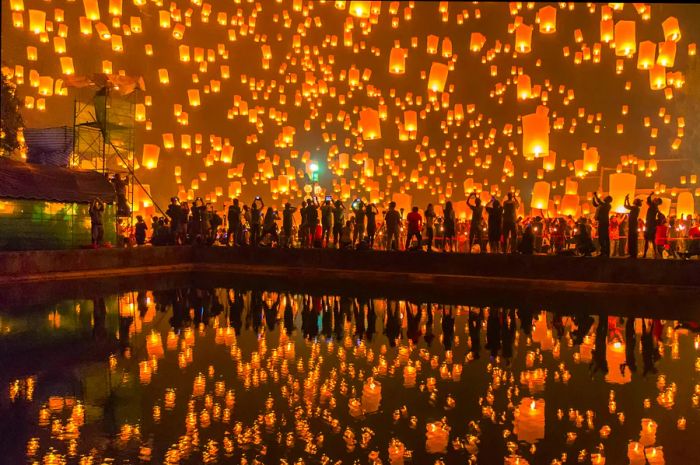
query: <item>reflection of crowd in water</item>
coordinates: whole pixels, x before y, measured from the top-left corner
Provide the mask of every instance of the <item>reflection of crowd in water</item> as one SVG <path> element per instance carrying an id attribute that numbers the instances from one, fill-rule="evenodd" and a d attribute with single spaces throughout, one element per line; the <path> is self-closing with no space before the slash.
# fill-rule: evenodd
<path id="1" fill-rule="evenodd" d="M 304 295 L 256 290 L 211 290 L 193 288 L 153 292 L 153 302 L 145 292 L 135 293 L 135 308 L 143 318 L 152 303 L 158 313 L 172 312 L 168 322 L 176 333 L 188 327 L 208 326 L 215 318 L 225 315 L 227 324 L 239 335 L 244 331 L 251 331 L 258 335 L 274 331 L 279 327 L 289 336 L 298 332 L 307 340 L 341 340 L 348 337 L 370 343 L 376 339 L 390 347 L 406 345 L 432 347 L 436 338 L 444 350 L 451 351 L 455 345 L 457 315 L 467 316 L 465 332 L 468 338 L 467 360 L 480 359 L 485 350 L 490 360 L 510 365 L 518 336 L 538 341 L 538 329 L 545 328 L 553 346 L 565 339 L 572 345 L 580 348 L 581 361 L 589 364 L 591 375 L 598 373 L 605 375 L 616 369 L 622 377 L 638 372 L 636 354 L 641 343 L 642 375 L 656 372 L 655 363 L 660 359 L 664 336 L 664 322 L 658 319 L 594 316 L 581 312 L 568 315 L 540 312 L 524 306 L 517 309 L 460 306 L 413 301 L 340 296 Z M 134 317 L 121 315 L 119 327 L 119 339 L 125 351 L 129 346 L 129 336 Z M 608 366 L 609 348 L 612 344 L 624 348 L 624 357 L 616 360 L 616 366 Z M 95 326 L 104 323 L 104 301 L 96 309 Z M 700 333 L 700 325 L 686 322 L 683 326 Z M 103 316 L 97 319 L 98 308 Z"/>
<path id="2" fill-rule="evenodd" d="M 266 204 L 257 196 L 249 206 L 236 199 L 221 214 L 199 197 L 191 205 L 174 197 L 164 215 L 152 217 L 150 228 L 140 215 L 132 231 L 122 228 L 120 234 L 131 237 L 124 242 L 143 246 L 147 241 L 151 229 L 150 243 L 154 245 L 191 244 L 280 247 L 447 251 L 533 254 L 540 253 L 591 256 L 640 256 L 687 258 L 700 255 L 700 216 L 666 216 L 660 211 L 661 199 L 650 196 L 645 200 L 625 198 L 626 214 L 611 212 L 612 196 L 601 198 L 594 192 L 593 205 L 597 208 L 591 218 L 567 216 L 548 217 L 545 212 L 526 217 L 520 216 L 520 200 L 511 192 L 500 200 L 494 197 L 485 203 L 473 192 L 465 202 L 471 215 L 457 214 L 450 200 L 443 206 L 428 204 L 424 210 L 414 207 L 407 211 L 391 201 L 387 209 L 381 212 L 375 204 L 356 199 L 346 208 L 344 201 L 327 196 L 322 203 L 315 197 L 304 201 L 297 207 L 287 202 L 280 211 Z M 646 202 L 645 218 L 639 218 Z"/>

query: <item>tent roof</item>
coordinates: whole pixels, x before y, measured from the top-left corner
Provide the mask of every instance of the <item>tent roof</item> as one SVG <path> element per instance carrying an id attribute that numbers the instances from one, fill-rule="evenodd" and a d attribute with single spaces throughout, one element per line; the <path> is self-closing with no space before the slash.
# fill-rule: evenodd
<path id="1" fill-rule="evenodd" d="M 116 195 L 113 185 L 103 175 L 96 171 L 80 170 L 47 165 L 32 164 L 10 159 L 6 157 L 0 157 L 0 199 L 46 200 L 44 201 L 87 203 L 98 197 L 109 204 L 115 201 Z"/>

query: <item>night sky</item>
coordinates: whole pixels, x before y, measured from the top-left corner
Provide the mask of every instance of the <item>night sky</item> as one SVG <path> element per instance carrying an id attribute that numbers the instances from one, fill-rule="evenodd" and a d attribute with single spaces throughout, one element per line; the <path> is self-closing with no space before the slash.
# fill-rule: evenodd
<path id="1" fill-rule="evenodd" d="M 288 175 L 291 193 L 272 194 L 271 205 L 291 197 L 296 202 L 303 196 L 311 159 L 320 167 L 319 187 L 336 196 L 385 201 L 402 191 L 423 208 L 427 202 L 464 201 L 466 180 L 499 197 L 514 188 L 522 193 L 529 213 L 530 193 L 538 178 L 551 183 L 550 206 L 554 212 L 567 178 L 577 181 L 581 205 L 597 187 L 604 167 L 603 190 L 608 191 L 608 175 L 621 165 L 621 156 L 637 156 L 638 163 L 618 168 L 637 174 L 637 190 L 667 186 L 664 196 L 671 197 L 671 188 L 696 190 L 689 177 L 698 173 L 700 86 L 696 56 L 688 56 L 700 34 L 700 5 L 625 5 L 616 10 L 607 5 L 445 2 L 221 1 L 161 2 L 124 0 L 119 15 L 110 14 L 114 1 L 100 1 L 100 19 L 92 21 L 92 35 L 81 35 L 79 17 L 88 15 L 90 1 L 2 0 L 2 66 L 17 79 L 16 66 L 23 66 L 24 82 L 18 85 L 18 96 L 42 98 L 30 83 L 30 69 L 55 79 L 63 78 L 60 57 L 72 57 L 77 77 L 102 72 L 104 59 L 112 62 L 113 72 L 144 78 L 145 90 L 134 97 L 139 104 L 151 97 L 144 122 L 137 122 L 135 158 L 141 165 L 144 143 L 161 146 L 157 168 L 137 168 L 137 175 L 163 206 L 171 195 L 186 197 L 194 179 L 200 186 L 188 195 L 217 198 L 219 208 L 228 200 L 230 183 L 242 183 L 242 199 L 248 203 L 258 193 L 269 199 L 281 175 Z M 656 57 L 665 38 L 662 22 L 672 16 L 681 24 L 674 65 L 666 68 L 686 82 L 668 91 L 650 89 L 649 70 L 638 69 L 638 52 L 629 57 L 616 56 L 615 48 L 600 40 L 602 17 L 635 22 L 637 52 L 643 40 L 656 43 Z M 548 108 L 549 150 L 556 152 L 555 169 L 543 172 L 543 159 L 524 156 L 520 117 L 543 110 Z M 70 89 L 66 96 L 46 97 L 46 110 L 23 109 L 26 127 L 72 125 L 73 97 L 91 91 Z M 573 162 L 584 158 L 583 144 L 597 148 L 600 160 L 593 172 L 577 180 Z M 428 76 L 433 62 L 451 65 L 443 92 L 429 92 Z M 370 139 L 371 127 L 360 133 L 360 113 L 364 108 L 379 111 L 381 138 Z M 515 23 L 532 27 L 531 52 L 515 53 Z M 30 32 L 29 10 L 44 10 L 50 27 L 42 44 L 41 35 Z M 541 33 L 537 13 L 548 4 L 556 10 L 556 33 Z M 390 51 L 396 44 L 407 50 L 404 74 L 389 73 Z M 55 9 L 62 9 L 67 32 L 65 55 L 56 54 L 54 44 L 59 24 Z M 519 74 L 529 75 L 533 89 L 530 99 L 518 99 L 516 84 Z M 401 135 L 406 110 L 417 111 L 417 131 Z M 231 162 L 222 158 L 214 136 L 234 147 Z M 110 40 L 100 40 L 94 26 L 101 21 L 113 34 Z M 471 37 L 476 31 L 486 38 L 481 50 L 470 50 Z M 355 4 L 372 5 L 369 18 L 356 17 Z M 656 158 L 658 169 L 650 178 L 639 167 Z M 202 104 L 191 107 L 187 90 L 198 89 Z M 189 117 L 183 126 L 173 112 L 177 103 Z M 426 46 L 431 35 L 437 36 L 438 49 L 432 55 Z M 187 26 L 181 41 L 172 35 L 177 23 Z M 180 62 L 180 46 L 189 46 L 190 62 Z M 27 45 L 37 47 L 38 61 L 28 61 Z M 159 83 L 159 69 L 168 69 L 169 84 Z M 192 149 L 182 149 L 182 134 L 191 135 Z M 173 134 L 175 147 L 166 149 L 163 134 Z M 116 35 L 122 38 L 123 52 L 111 49 Z M 206 66 L 197 62 L 195 47 L 202 47 Z M 283 127 L 294 128 L 294 137 L 283 141 Z M 338 160 L 348 153 L 349 167 L 342 170 Z M 159 17 L 170 16 L 170 27 L 160 27 Z M 359 83 L 349 83 L 353 68 L 360 76 Z M 591 57 L 575 64 L 577 51 Z M 230 78 L 223 78 L 221 66 L 229 66 Z M 142 31 L 127 33 L 140 20 Z M 458 104 L 463 108 L 464 120 L 457 120 Z M 195 147 L 196 134 L 201 134 L 202 146 Z M 21 15 L 23 28 L 12 26 Z M 681 142 L 677 150 L 671 147 L 677 137 Z M 147 56 L 146 45 L 152 45 L 153 55 Z M 446 38 L 451 42 L 451 53 L 445 49 Z M 227 177 L 241 165 L 244 171 Z M 180 166 L 180 179 L 173 173 Z"/>

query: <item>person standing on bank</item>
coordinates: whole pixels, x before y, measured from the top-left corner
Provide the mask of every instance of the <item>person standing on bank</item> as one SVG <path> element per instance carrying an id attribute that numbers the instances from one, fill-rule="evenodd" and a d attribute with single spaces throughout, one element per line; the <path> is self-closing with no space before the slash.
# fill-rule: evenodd
<path id="1" fill-rule="evenodd" d="M 646 258 L 648 247 L 651 245 L 654 257 L 657 258 L 656 247 L 655 248 L 656 231 L 657 219 L 659 212 L 659 207 L 661 203 L 661 198 L 652 199 L 652 193 L 650 193 L 646 200 L 648 208 L 646 214 L 644 232 L 644 249 L 643 258 Z"/>
<path id="2" fill-rule="evenodd" d="M 592 202 L 594 207 L 596 207 L 596 212 L 595 216 L 598 223 L 598 236 L 600 247 L 600 257 L 610 257 L 610 241 L 609 222 L 611 207 L 612 197 L 608 195 L 602 201 L 596 192 L 594 192 Z"/>
<path id="3" fill-rule="evenodd" d="M 517 211 L 519 207 L 519 203 L 514 193 L 508 191 L 506 200 L 503 203 L 503 210 L 502 214 L 503 218 L 503 224 L 502 229 L 504 244 L 504 251 L 514 253 L 516 252 L 518 238 L 517 227 Z"/>
<path id="4" fill-rule="evenodd" d="M 629 198 L 629 194 L 627 194 L 624 201 L 624 207 L 629 211 L 628 220 L 628 240 L 627 242 L 629 258 L 637 258 L 638 254 L 638 223 L 640 211 L 642 203 L 641 199 L 635 199 L 630 205 Z"/>
<path id="5" fill-rule="evenodd" d="M 322 240 L 325 248 L 330 246 L 331 230 L 332 228 L 333 208 L 331 196 L 327 196 L 321 208 Z"/>
<path id="6" fill-rule="evenodd" d="M 366 207 L 365 211 L 365 215 L 367 220 L 367 225 L 366 229 L 369 249 L 374 249 L 374 242 L 377 229 L 376 222 L 376 216 L 378 213 L 378 209 L 374 203 L 369 203 Z"/>
<path id="7" fill-rule="evenodd" d="M 433 204 L 429 202 L 424 213 L 425 219 L 425 227 L 427 239 L 427 251 L 432 253 L 432 249 L 434 237 L 434 225 L 436 216 Z"/>
<path id="8" fill-rule="evenodd" d="M 335 203 L 333 214 L 334 219 L 333 234 L 333 244 L 335 248 L 339 247 L 340 241 L 340 237 L 345 223 L 344 212 L 345 208 L 343 203 L 339 198 Z"/>
<path id="9" fill-rule="evenodd" d="M 242 228 L 241 215 L 241 210 L 238 199 L 234 199 L 232 205 L 228 207 L 227 218 L 228 223 L 227 238 L 227 245 L 236 246 L 240 246 L 240 237 Z"/>
<path id="10" fill-rule="evenodd" d="M 502 232 L 502 227 L 503 207 L 501 207 L 500 203 L 493 195 L 486 206 L 486 210 L 488 214 L 488 234 L 489 248 L 491 253 L 496 253 L 500 252 L 500 243 Z"/>
<path id="11" fill-rule="evenodd" d="M 89 213 L 91 220 L 91 235 L 93 248 L 99 247 L 102 243 L 104 233 L 103 222 L 104 204 L 99 198 L 95 198 L 91 203 L 89 209 Z"/>
<path id="12" fill-rule="evenodd" d="M 179 245 L 178 238 L 180 227 L 180 223 L 182 216 L 182 209 L 178 197 L 171 197 L 171 203 L 166 211 L 166 215 L 170 218 L 170 223 L 171 239 L 175 245 Z"/>
<path id="13" fill-rule="evenodd" d="M 264 207 L 264 203 L 260 196 L 256 196 L 251 205 L 250 213 L 251 215 L 250 223 L 251 235 L 250 242 L 252 246 L 257 246 L 260 239 L 261 233 L 261 223 L 262 211 Z"/>
<path id="14" fill-rule="evenodd" d="M 146 238 L 146 232 L 148 227 L 144 220 L 142 216 L 136 216 L 137 221 L 135 227 L 135 231 L 134 235 L 137 245 L 142 246 L 145 244 Z"/>
<path id="15" fill-rule="evenodd" d="M 447 244 L 449 243 L 450 252 L 455 252 L 455 245 L 456 243 L 455 239 L 456 233 L 456 218 L 454 209 L 451 201 L 447 201 L 444 208 L 443 233 L 443 251 L 447 252 Z"/>
<path id="16" fill-rule="evenodd" d="M 407 216 L 408 227 L 406 243 L 405 248 L 406 251 L 409 251 L 412 238 L 415 236 L 417 240 L 418 244 L 416 250 L 422 250 L 422 239 L 421 235 L 422 225 L 422 216 L 420 215 L 418 207 L 414 206 L 411 211 Z"/>
<path id="17" fill-rule="evenodd" d="M 385 214 L 384 222 L 385 224 L 387 236 L 387 250 L 398 250 L 399 246 L 399 231 L 401 222 L 399 213 L 396 209 L 396 202 L 393 201 L 389 203 L 389 209 Z"/>
<path id="18" fill-rule="evenodd" d="M 481 205 L 481 200 L 474 191 L 467 197 L 467 206 L 472 210 L 472 214 L 469 232 L 469 248 L 468 253 L 471 253 L 474 242 L 481 244 L 481 225 L 483 213 L 483 208 Z M 475 203 L 470 202 L 473 198 Z M 479 251 L 483 253 L 483 250 Z"/>
<path id="19" fill-rule="evenodd" d="M 358 198 L 351 205 L 351 207 L 355 216 L 355 222 L 353 234 L 353 247 L 358 241 L 362 241 L 364 237 L 365 227 L 365 205 L 362 200 Z"/>

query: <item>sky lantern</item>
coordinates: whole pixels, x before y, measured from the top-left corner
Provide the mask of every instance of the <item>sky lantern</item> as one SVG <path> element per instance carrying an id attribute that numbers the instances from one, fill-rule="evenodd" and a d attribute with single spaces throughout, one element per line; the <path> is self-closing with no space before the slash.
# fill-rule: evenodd
<path id="1" fill-rule="evenodd" d="M 562 215 L 569 216 L 576 216 L 579 209 L 579 196 L 575 194 L 565 194 L 561 199 L 559 210 Z"/>
<path id="2" fill-rule="evenodd" d="M 539 32 L 544 34 L 548 34 L 556 32 L 556 20 L 557 10 L 553 6 L 549 5 L 541 8 L 538 13 L 540 23 L 539 24 Z"/>
<path id="3" fill-rule="evenodd" d="M 589 172 L 593 172 L 597 170 L 599 160 L 599 156 L 598 151 L 596 147 L 590 147 L 585 149 L 583 159 L 584 169 Z"/>
<path id="4" fill-rule="evenodd" d="M 142 162 L 142 166 L 148 169 L 153 169 L 157 167 L 159 158 L 160 148 L 158 145 L 152 144 L 144 144 L 143 147 Z"/>
<path id="5" fill-rule="evenodd" d="M 656 43 L 649 41 L 644 41 L 639 44 L 639 49 L 637 67 L 639 69 L 649 69 L 654 65 L 656 53 Z"/>
<path id="6" fill-rule="evenodd" d="M 99 7 L 98 0 L 83 0 L 83 4 L 86 17 L 92 21 L 100 21 L 100 12 Z"/>
<path id="7" fill-rule="evenodd" d="M 605 19 L 600 21 L 600 38 L 601 42 L 605 43 L 609 43 L 613 41 L 614 37 L 614 24 L 612 19 Z"/>
<path id="8" fill-rule="evenodd" d="M 376 110 L 370 108 L 360 111 L 360 129 L 364 140 L 372 140 L 381 138 L 381 132 L 379 112 Z"/>
<path id="9" fill-rule="evenodd" d="M 617 56 L 632 56 L 636 51 L 636 25 L 635 21 L 627 20 L 621 20 L 616 23 L 614 29 L 615 51 Z"/>
<path id="10" fill-rule="evenodd" d="M 536 158 L 549 153 L 549 119 L 545 114 L 539 113 L 533 113 L 522 117 L 523 149 L 523 154 L 526 158 L 531 157 Z"/>
<path id="11" fill-rule="evenodd" d="M 42 10 L 35 10 L 31 9 L 28 11 L 29 17 L 29 28 L 32 33 L 36 34 L 40 34 L 46 32 L 46 13 Z"/>
<path id="12" fill-rule="evenodd" d="M 350 1 L 349 13 L 353 16 L 359 18 L 369 18 L 371 13 L 371 1 Z"/>
<path id="13" fill-rule="evenodd" d="M 169 74 L 167 69 L 164 68 L 158 69 L 159 81 L 162 84 L 169 84 Z"/>
<path id="14" fill-rule="evenodd" d="M 542 210 L 548 208 L 549 202 L 550 192 L 551 186 L 549 182 L 545 181 L 539 181 L 534 183 L 532 194 L 531 203 L 530 205 L 532 209 Z"/>
<path id="15" fill-rule="evenodd" d="M 405 74 L 405 64 L 407 53 L 407 49 L 395 47 L 391 49 L 389 63 L 389 72 L 393 74 Z"/>
<path id="16" fill-rule="evenodd" d="M 611 210 L 619 213 L 627 212 L 624 206 L 624 199 L 626 195 L 629 195 L 631 199 L 634 199 L 636 188 L 636 175 L 628 173 L 614 173 L 609 176 L 609 195 L 613 197 L 613 200 Z"/>
<path id="17" fill-rule="evenodd" d="M 433 62 L 431 66 L 428 81 L 428 89 L 434 92 L 443 92 L 446 82 L 449 70 L 448 66 L 442 63 L 437 62 Z"/>
<path id="18" fill-rule="evenodd" d="M 479 52 L 484 45 L 486 41 L 486 37 L 482 34 L 478 32 L 472 32 L 470 38 L 470 50 L 473 52 Z"/>
<path id="19" fill-rule="evenodd" d="M 200 97 L 199 90 L 197 89 L 188 89 L 187 92 L 188 97 L 189 105 L 193 107 L 196 107 L 200 105 Z"/>
<path id="20" fill-rule="evenodd" d="M 677 18 L 671 16 L 662 22 L 662 27 L 664 35 L 666 41 L 678 42 L 681 38 L 681 34 L 679 24 Z"/>
<path id="21" fill-rule="evenodd" d="M 673 67 L 675 62 L 676 48 L 676 43 L 672 41 L 666 41 L 659 44 L 659 51 L 657 59 L 657 64 L 661 65 L 665 67 Z"/>
<path id="22" fill-rule="evenodd" d="M 404 113 L 404 126 L 406 130 L 411 131 L 417 131 L 418 126 L 417 119 L 417 115 L 416 111 L 410 110 L 406 110 Z"/>
<path id="23" fill-rule="evenodd" d="M 70 57 L 61 57 L 60 60 L 61 67 L 62 71 L 62 73 L 66 75 L 70 75 L 74 74 L 75 70 L 74 72 L 73 59 Z"/>
<path id="24" fill-rule="evenodd" d="M 659 64 L 654 64 L 649 70 L 649 74 L 650 88 L 653 90 L 660 90 L 666 88 L 666 72 L 665 67 Z"/>
<path id="25" fill-rule="evenodd" d="M 523 100 L 528 100 L 531 96 L 531 80 L 529 76 L 525 74 L 521 74 L 523 75 L 518 76 L 517 83 L 517 93 L 518 99 Z"/>
<path id="26" fill-rule="evenodd" d="M 678 217 L 692 217 L 695 213 L 695 204 L 694 200 L 693 195 L 690 191 L 685 191 L 678 194 L 677 200 L 676 213 Z"/>
<path id="27" fill-rule="evenodd" d="M 520 24 L 515 31 L 515 46 L 516 50 L 520 53 L 530 53 L 531 49 L 532 27 L 525 24 Z"/>

